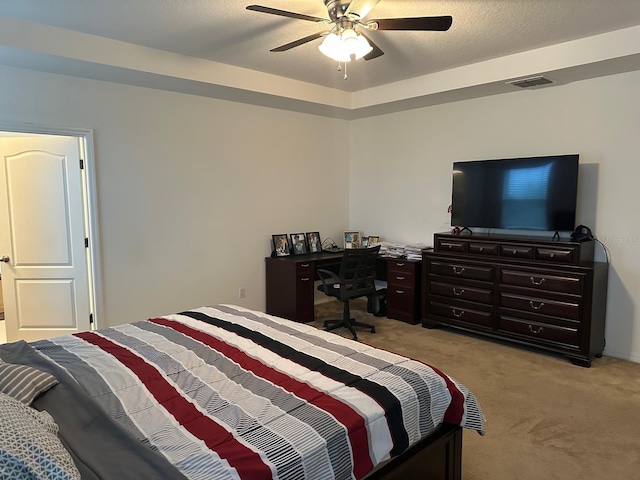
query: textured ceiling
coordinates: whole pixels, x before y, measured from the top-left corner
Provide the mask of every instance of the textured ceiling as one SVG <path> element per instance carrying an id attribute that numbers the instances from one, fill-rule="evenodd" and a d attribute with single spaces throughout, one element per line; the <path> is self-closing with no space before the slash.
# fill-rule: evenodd
<path id="1" fill-rule="evenodd" d="M 350 62 L 347 81 L 336 70 L 336 64 L 318 52 L 319 39 L 283 53 L 269 53 L 270 49 L 327 28 L 322 25 L 245 10 L 250 3 L 321 17 L 328 17 L 322 0 L 206 0 L 0 0 L 0 16 L 25 20 L 246 68 L 352 92 L 546 46 L 633 26 L 640 25 L 640 0 L 434 0 L 430 1 L 382 0 L 367 18 L 371 19 L 416 16 L 453 15 L 453 25 L 448 32 L 418 32 L 386 31 L 370 32 L 369 36 L 386 54 L 369 61 Z"/>

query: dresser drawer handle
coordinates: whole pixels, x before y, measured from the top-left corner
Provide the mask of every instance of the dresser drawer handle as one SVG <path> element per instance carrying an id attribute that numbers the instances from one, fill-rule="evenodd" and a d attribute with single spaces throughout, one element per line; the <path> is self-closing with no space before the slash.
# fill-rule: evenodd
<path id="1" fill-rule="evenodd" d="M 530 280 L 532 284 L 538 286 L 542 285 L 545 281 L 545 277 L 544 279 L 543 277 L 538 280 L 537 281 L 534 277 L 530 277 Z"/>
<path id="2" fill-rule="evenodd" d="M 403 290 L 396 290 L 394 291 L 398 294 L 403 294 L 406 292 Z"/>
<path id="3" fill-rule="evenodd" d="M 300 266 L 304 268 L 307 268 L 311 265 L 307 263 L 305 264 L 300 264 Z"/>
<path id="4" fill-rule="evenodd" d="M 403 280 L 406 278 L 403 276 L 396 276 L 396 279 L 399 280 Z"/>
<path id="5" fill-rule="evenodd" d="M 465 269 L 466 268 L 462 267 L 452 266 L 453 273 L 457 275 L 460 275 L 464 273 Z"/>
<path id="6" fill-rule="evenodd" d="M 484 251 L 484 247 L 479 247 L 479 251 L 482 252 Z"/>
<path id="7" fill-rule="evenodd" d="M 543 302 L 539 302 L 537 306 L 533 301 L 530 301 L 529 303 L 532 309 L 536 310 L 540 310 L 543 306 L 544 308 L 544 304 Z"/>
<path id="8" fill-rule="evenodd" d="M 464 289 L 457 290 L 455 287 L 452 290 L 453 294 L 456 296 L 460 296 L 464 293 Z"/>
<path id="9" fill-rule="evenodd" d="M 516 255 L 518 252 L 515 248 L 512 252 L 513 255 Z"/>
<path id="10" fill-rule="evenodd" d="M 308 277 L 304 277 L 299 280 L 303 281 L 308 281 L 311 279 Z"/>
<path id="11" fill-rule="evenodd" d="M 549 256 L 551 257 L 549 258 L 554 258 L 555 256 L 554 252 L 553 254 L 552 252 Z"/>
<path id="12" fill-rule="evenodd" d="M 461 318 L 464 314 L 464 310 L 460 310 L 452 309 L 452 313 L 454 317 L 459 318 Z"/>
<path id="13" fill-rule="evenodd" d="M 543 327 L 541 326 L 536 330 L 535 331 L 530 323 L 528 326 L 530 332 L 534 334 L 538 334 L 542 332 L 543 331 Z"/>

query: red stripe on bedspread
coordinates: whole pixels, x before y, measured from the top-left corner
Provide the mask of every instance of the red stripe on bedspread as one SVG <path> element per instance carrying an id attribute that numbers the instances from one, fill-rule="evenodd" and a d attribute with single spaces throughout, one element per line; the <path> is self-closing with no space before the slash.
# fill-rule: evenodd
<path id="1" fill-rule="evenodd" d="M 265 464 L 258 454 L 235 439 L 231 433 L 213 420 L 199 411 L 191 402 L 181 396 L 179 392 L 171 385 L 167 381 L 158 370 L 133 352 L 91 332 L 81 332 L 74 335 L 100 348 L 113 356 L 133 372 L 143 383 L 147 389 L 166 410 L 186 429 L 195 436 L 202 440 L 210 449 L 215 451 L 221 458 L 226 459 L 231 466 L 236 469 L 241 478 L 254 479 L 272 479 L 273 475 L 269 466 Z"/>
<path id="2" fill-rule="evenodd" d="M 452 399 L 444 415 L 443 422 L 457 425 L 461 425 L 465 411 L 464 407 L 465 403 L 464 395 L 446 374 L 432 366 L 429 367 L 444 380 L 451 395 Z"/>
<path id="3" fill-rule="evenodd" d="M 148 321 L 171 328 L 201 342 L 228 357 L 245 369 L 260 377 L 265 379 L 327 412 L 347 428 L 353 454 L 354 474 L 357 479 L 364 477 L 374 466 L 369 454 L 369 443 L 367 433 L 362 416 L 348 405 L 329 395 L 291 377 L 249 356 L 241 350 L 226 343 L 209 334 L 179 322 L 162 318 L 155 318 Z"/>

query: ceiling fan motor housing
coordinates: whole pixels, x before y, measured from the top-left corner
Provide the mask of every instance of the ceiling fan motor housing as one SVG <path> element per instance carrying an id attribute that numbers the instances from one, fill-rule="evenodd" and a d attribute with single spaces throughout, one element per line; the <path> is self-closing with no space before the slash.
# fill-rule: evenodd
<path id="1" fill-rule="evenodd" d="M 338 0 L 324 0 L 324 3 L 327 9 L 330 19 L 335 22 L 341 17 L 343 17 L 351 2 L 352 1 Z"/>

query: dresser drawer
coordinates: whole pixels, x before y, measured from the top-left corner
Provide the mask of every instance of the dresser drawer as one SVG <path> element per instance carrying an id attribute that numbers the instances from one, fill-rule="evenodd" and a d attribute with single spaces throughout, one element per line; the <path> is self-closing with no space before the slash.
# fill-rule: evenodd
<path id="1" fill-rule="evenodd" d="M 534 247 L 530 246 L 519 245 L 513 244 L 504 244 L 500 246 L 500 255 L 504 257 L 523 259 L 533 259 L 534 253 Z"/>
<path id="2" fill-rule="evenodd" d="M 467 242 L 463 240 L 447 239 L 436 239 L 436 251 L 440 253 L 461 253 L 466 252 Z"/>
<path id="3" fill-rule="evenodd" d="M 484 255 L 497 256 L 499 252 L 498 244 L 494 244 L 473 242 L 469 242 L 469 250 L 468 250 L 470 254 Z"/>
<path id="4" fill-rule="evenodd" d="M 563 275 L 553 275 L 528 271 L 522 271 L 503 268 L 500 271 L 500 284 L 525 287 L 534 289 L 580 295 L 583 290 L 583 277 L 579 275 L 573 275 L 569 274 Z"/>
<path id="5" fill-rule="evenodd" d="M 559 248 L 541 247 L 537 247 L 535 251 L 535 258 L 538 260 L 553 262 L 564 264 L 571 264 L 575 263 L 576 250 L 571 248 Z"/>
<path id="6" fill-rule="evenodd" d="M 491 305 L 493 302 L 493 294 L 492 290 L 488 289 L 475 288 L 434 281 L 430 281 L 430 293 L 458 299 L 477 302 Z"/>
<path id="7" fill-rule="evenodd" d="M 429 301 L 429 314 L 456 321 L 487 327 L 491 327 L 493 315 L 489 312 L 451 305 L 446 304 L 435 301 Z"/>
<path id="8" fill-rule="evenodd" d="M 578 303 L 564 302 L 546 299 L 516 295 L 500 292 L 499 296 L 500 300 L 499 307 L 508 308 L 536 314 L 546 315 L 564 318 L 574 320 L 580 320 L 580 306 Z"/>
<path id="9" fill-rule="evenodd" d="M 577 348 L 579 344 L 579 333 L 577 328 L 566 327 L 539 322 L 531 321 L 505 316 L 501 316 L 499 320 L 499 328 L 504 331 L 526 336 L 527 337 L 545 341 L 550 341 L 572 346 Z"/>
<path id="10" fill-rule="evenodd" d="M 451 277 L 487 281 L 493 281 L 495 268 L 492 266 L 487 266 L 473 265 L 455 262 L 450 262 L 430 261 L 429 265 L 430 273 Z"/>

